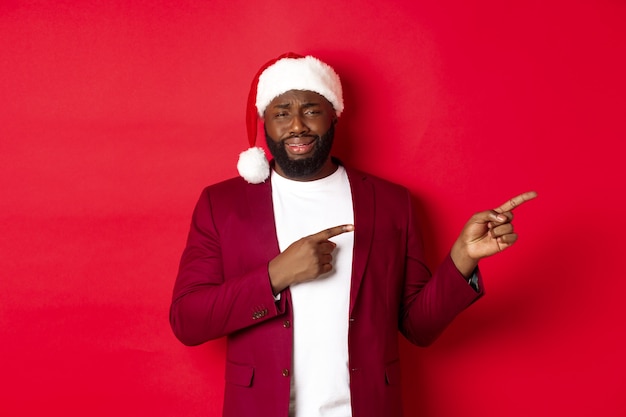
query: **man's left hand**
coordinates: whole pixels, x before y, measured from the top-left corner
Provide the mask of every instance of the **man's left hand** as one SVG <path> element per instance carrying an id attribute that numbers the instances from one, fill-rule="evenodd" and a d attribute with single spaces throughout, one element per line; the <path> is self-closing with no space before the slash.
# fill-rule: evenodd
<path id="1" fill-rule="evenodd" d="M 480 259 L 496 254 L 506 249 L 515 243 L 518 237 L 514 230 L 512 222 L 513 218 L 513 210 L 522 204 L 537 197 L 537 192 L 530 191 L 512 198 L 495 209 L 481 212 L 474 214 L 466 224 L 451 251 L 451 257 L 456 266 L 463 275 L 468 277 L 472 274 Z"/>

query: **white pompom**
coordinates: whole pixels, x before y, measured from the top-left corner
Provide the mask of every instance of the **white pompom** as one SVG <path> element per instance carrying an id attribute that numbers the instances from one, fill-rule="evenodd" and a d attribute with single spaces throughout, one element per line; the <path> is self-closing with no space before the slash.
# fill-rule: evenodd
<path id="1" fill-rule="evenodd" d="M 242 177 L 248 182 L 252 184 L 258 184 L 264 182 L 269 177 L 270 171 L 269 165 L 263 149 L 259 147 L 251 147 L 239 155 L 237 166 L 238 171 L 241 177 Z"/>

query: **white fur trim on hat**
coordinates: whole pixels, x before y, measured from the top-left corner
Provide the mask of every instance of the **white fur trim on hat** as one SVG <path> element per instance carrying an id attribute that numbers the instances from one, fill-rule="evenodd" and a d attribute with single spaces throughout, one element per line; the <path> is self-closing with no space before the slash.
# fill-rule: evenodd
<path id="1" fill-rule="evenodd" d="M 341 85 L 339 77 L 332 67 L 311 56 L 307 56 L 303 58 L 282 58 L 269 67 L 260 75 L 257 89 L 256 106 L 259 116 L 263 117 L 264 110 L 274 98 L 290 90 L 306 90 L 315 92 L 326 98 L 333 106 L 338 117 L 343 110 L 343 98 Z"/>
<path id="2" fill-rule="evenodd" d="M 258 184 L 263 182 L 270 176 L 270 170 L 268 161 L 262 148 L 258 147 L 251 147 L 239 155 L 237 166 L 238 171 L 241 177 L 242 177 L 248 182 L 252 184 Z"/>

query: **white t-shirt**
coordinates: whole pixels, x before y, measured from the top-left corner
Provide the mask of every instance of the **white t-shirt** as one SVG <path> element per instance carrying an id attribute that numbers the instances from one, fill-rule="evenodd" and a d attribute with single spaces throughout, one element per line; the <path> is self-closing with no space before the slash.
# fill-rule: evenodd
<path id="1" fill-rule="evenodd" d="M 351 413 L 348 360 L 348 317 L 354 234 L 350 232 L 329 239 L 338 245 L 333 252 L 333 270 L 310 282 L 290 286 L 293 305 L 293 326 L 294 338 L 290 410 L 290 417 L 350 417 Z M 294 242 L 301 238 L 335 226 L 354 223 L 354 217 L 350 185 L 344 168 L 340 165 L 336 172 L 329 176 L 315 181 L 292 181 L 272 172 L 272 193 L 278 241 L 281 252 Z"/>

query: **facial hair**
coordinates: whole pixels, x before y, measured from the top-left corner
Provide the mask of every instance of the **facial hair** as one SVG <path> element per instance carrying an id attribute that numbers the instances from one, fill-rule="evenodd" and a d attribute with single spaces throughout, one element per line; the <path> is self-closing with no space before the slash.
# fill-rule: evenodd
<path id="1" fill-rule="evenodd" d="M 286 177 L 296 179 L 310 177 L 318 173 L 327 161 L 330 154 L 334 138 L 334 123 L 331 123 L 329 130 L 323 135 L 319 136 L 309 136 L 316 138 L 312 155 L 309 157 L 295 160 L 290 158 L 287 153 L 285 144 L 286 138 L 276 143 L 268 134 L 266 129 L 265 131 L 266 141 L 268 149 L 273 157 L 275 162 L 282 170 Z"/>

